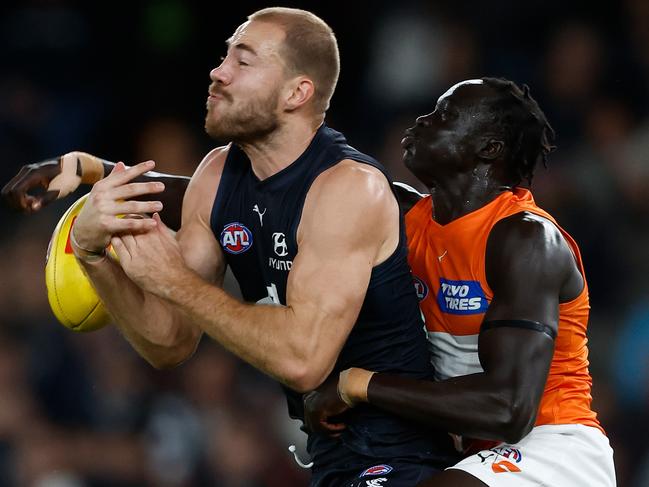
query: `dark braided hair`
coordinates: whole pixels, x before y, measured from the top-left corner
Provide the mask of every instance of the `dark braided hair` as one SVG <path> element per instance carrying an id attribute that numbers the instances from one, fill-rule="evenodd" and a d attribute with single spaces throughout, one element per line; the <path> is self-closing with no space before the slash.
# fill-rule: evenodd
<path id="1" fill-rule="evenodd" d="M 528 86 L 524 84 L 522 90 L 515 82 L 502 78 L 482 78 L 485 84 L 495 90 L 496 98 L 489 98 L 486 102 L 491 113 L 490 128 L 503 137 L 507 149 L 506 160 L 509 175 L 513 185 L 519 185 L 524 179 L 531 185 L 536 166 L 540 162 L 547 168 L 547 156 L 556 148 L 552 143 L 555 137 L 555 133 L 537 102 L 532 97 Z"/>

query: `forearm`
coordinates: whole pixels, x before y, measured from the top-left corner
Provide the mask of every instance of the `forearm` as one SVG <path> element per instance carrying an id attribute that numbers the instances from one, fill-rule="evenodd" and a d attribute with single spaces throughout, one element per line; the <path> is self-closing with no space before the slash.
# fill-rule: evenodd
<path id="1" fill-rule="evenodd" d="M 194 273 L 188 273 L 182 278 L 177 280 L 173 288 L 165 291 L 165 298 L 178 307 L 185 313 L 206 333 L 233 353 L 263 372 L 291 388 L 300 392 L 311 390 L 319 385 L 330 371 L 314 353 L 315 340 L 309 340 L 309 336 L 314 336 L 318 333 L 310 327 L 318 325 L 302 323 L 291 307 L 243 303 L 202 279 Z"/>
<path id="2" fill-rule="evenodd" d="M 468 375 L 437 382 L 417 380 L 395 375 L 379 373 L 372 376 L 367 391 L 368 402 L 376 406 L 427 426 L 474 438 L 503 441 L 516 441 L 530 430 L 536 416 L 536 411 L 527 407 L 528 402 L 517 400 L 517 391 L 484 373 Z"/>
<path id="3" fill-rule="evenodd" d="M 59 164 L 61 171 L 60 175 L 54 178 L 50 184 L 47 190 L 59 192 L 59 198 L 64 196 L 75 190 L 79 184 L 87 184 L 92 185 L 110 174 L 113 170 L 116 163 L 100 158 L 91 154 L 79 151 L 73 151 L 51 161 L 45 161 L 40 164 Z M 189 177 L 166 174 L 150 171 L 132 180 L 136 182 L 161 182 L 165 184 L 165 190 L 155 197 L 163 203 L 163 208 L 160 212 L 161 219 L 172 229 L 176 231 L 180 228 L 181 220 L 182 201 L 190 179 Z M 144 195 L 133 199 L 143 201 L 151 200 L 151 195 Z"/>
<path id="4" fill-rule="evenodd" d="M 177 365 L 193 354 L 200 338 L 200 331 L 185 317 L 166 302 L 156 296 L 142 290 L 127 277 L 121 267 L 109 257 L 97 262 L 80 262 L 105 306 L 115 321 L 116 325 L 125 338 L 141 356 L 156 368 L 167 368 Z"/>

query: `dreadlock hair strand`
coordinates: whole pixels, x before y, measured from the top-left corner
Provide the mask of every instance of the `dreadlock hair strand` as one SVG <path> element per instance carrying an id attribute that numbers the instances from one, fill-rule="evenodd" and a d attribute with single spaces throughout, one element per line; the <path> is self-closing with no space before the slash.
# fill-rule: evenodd
<path id="1" fill-rule="evenodd" d="M 502 78 L 482 78 L 484 83 L 495 90 L 497 98 L 487 101 L 492 115 L 491 128 L 502 136 L 508 150 L 506 154 L 506 163 L 513 185 L 518 185 L 525 180 L 531 185 L 535 169 L 540 162 L 546 168 L 549 154 L 557 148 L 553 144 L 556 134 L 536 101 L 531 95 L 528 85 L 524 84 L 520 87 L 512 81 Z"/>

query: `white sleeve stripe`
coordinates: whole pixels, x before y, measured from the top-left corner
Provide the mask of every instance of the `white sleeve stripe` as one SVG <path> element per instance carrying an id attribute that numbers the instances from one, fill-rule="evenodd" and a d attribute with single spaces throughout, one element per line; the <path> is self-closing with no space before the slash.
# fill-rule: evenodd
<path id="1" fill-rule="evenodd" d="M 398 186 L 404 189 L 409 192 L 414 193 L 421 197 L 425 197 L 429 195 L 427 194 L 423 194 L 416 190 L 416 189 L 405 183 L 395 181 L 394 180 L 393 185 Z"/>

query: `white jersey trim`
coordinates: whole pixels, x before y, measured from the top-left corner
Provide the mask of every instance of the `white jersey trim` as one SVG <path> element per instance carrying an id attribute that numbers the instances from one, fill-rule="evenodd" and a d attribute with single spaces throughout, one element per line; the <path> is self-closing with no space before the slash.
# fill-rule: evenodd
<path id="1" fill-rule="evenodd" d="M 409 192 L 414 193 L 423 198 L 424 197 L 429 196 L 428 194 L 424 194 L 419 192 L 419 191 L 407 184 L 401 182 L 395 181 L 391 184 L 398 186 L 404 189 Z"/>
<path id="2" fill-rule="evenodd" d="M 439 381 L 454 377 L 483 372 L 478 355 L 478 334 L 473 335 L 459 336 L 444 332 L 436 332 L 426 331 L 431 357 L 431 361 L 435 370 L 435 379 Z"/>

